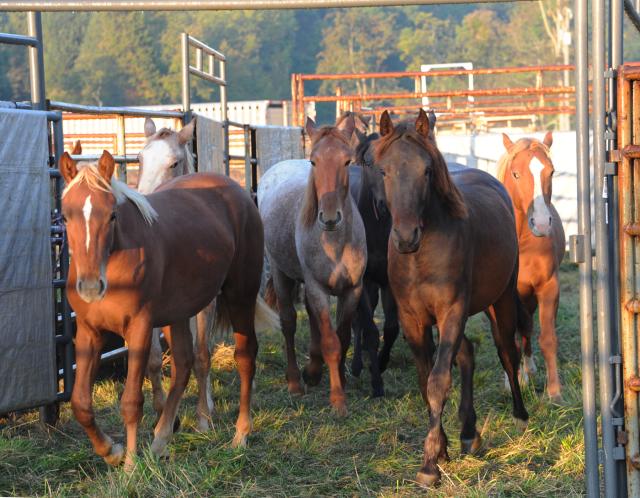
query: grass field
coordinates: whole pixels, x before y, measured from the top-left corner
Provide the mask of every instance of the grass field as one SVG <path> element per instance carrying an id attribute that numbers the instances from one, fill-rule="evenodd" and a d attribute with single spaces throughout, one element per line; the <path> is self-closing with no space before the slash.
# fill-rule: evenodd
<path id="1" fill-rule="evenodd" d="M 182 429 L 170 444 L 170 459 L 157 461 L 148 451 L 154 417 L 151 407 L 149 385 L 145 384 L 146 400 L 141 429 L 142 448 L 135 471 L 129 476 L 120 469 L 110 468 L 95 455 L 83 431 L 73 419 L 68 403 L 63 406 L 59 426 L 47 432 L 39 427 L 36 414 L 25 415 L 0 428 L 0 495 L 111 496 L 409 496 L 423 492 L 412 481 L 420 465 L 427 421 L 426 409 L 418 391 L 412 356 L 405 342 L 400 338 L 392 354 L 390 369 L 384 374 L 386 398 L 371 400 L 368 371 L 359 379 L 349 376 L 347 389 L 349 417 L 338 420 L 328 406 L 328 376 L 326 371 L 321 384 L 299 399 L 290 397 L 285 384 L 281 334 L 274 331 L 259 337 L 260 349 L 253 407 L 254 427 L 247 449 L 231 449 L 238 403 L 238 376 L 230 366 L 229 348 L 219 349 L 213 375 L 217 413 L 214 430 L 204 434 L 195 432 L 196 387 L 193 377 L 181 407 Z M 476 346 L 475 403 L 484 444 L 480 456 L 459 457 L 459 424 L 456 417 L 459 392 L 457 372 L 454 368 L 454 388 L 446 408 L 445 429 L 449 437 L 451 461 L 442 466 L 443 480 L 432 496 L 572 496 L 584 494 L 577 285 L 577 268 L 566 263 L 562 268 L 561 306 L 558 319 L 559 357 L 565 402 L 562 406 L 552 404 L 544 397 L 544 366 L 538 349 L 534 350 L 539 370 L 532 386 L 525 388 L 525 401 L 531 420 L 524 434 L 512 422 L 510 396 L 501 390 L 503 376 L 485 317 L 474 317 L 467 326 L 467 333 Z M 123 441 L 118 402 L 122 385 L 105 380 L 96 386 L 94 400 L 99 422 L 115 440 Z M 301 311 L 298 332 L 299 361 L 307 348 L 308 329 L 305 315 Z"/>

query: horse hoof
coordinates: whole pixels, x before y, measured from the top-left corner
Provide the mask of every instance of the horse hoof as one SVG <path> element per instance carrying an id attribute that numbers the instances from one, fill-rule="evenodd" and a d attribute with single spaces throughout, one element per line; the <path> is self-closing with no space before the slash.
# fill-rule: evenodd
<path id="1" fill-rule="evenodd" d="M 304 388 L 301 386 L 299 382 L 295 381 L 289 381 L 288 384 L 288 392 L 292 395 L 302 396 L 306 393 L 305 392 Z"/>
<path id="2" fill-rule="evenodd" d="M 482 440 L 480 434 L 476 431 L 474 438 L 470 439 L 461 439 L 461 453 L 466 454 L 475 455 L 480 449 L 482 444 Z"/>
<path id="3" fill-rule="evenodd" d="M 372 390 L 372 396 L 373 398 L 377 398 L 384 397 L 384 389 L 381 385 L 380 387 L 373 387 Z"/>
<path id="4" fill-rule="evenodd" d="M 363 366 L 361 362 L 357 362 L 359 363 L 352 363 L 351 368 L 351 372 L 353 376 L 359 378 L 363 368 Z"/>
<path id="5" fill-rule="evenodd" d="M 124 455 L 124 447 L 120 444 L 113 444 L 110 451 L 109 455 L 104 457 L 105 462 L 111 466 L 118 466 L 122 462 Z"/>
<path id="6" fill-rule="evenodd" d="M 153 454 L 158 458 L 168 458 L 167 443 L 168 442 L 163 439 L 156 437 L 152 442 L 150 449 Z"/>
<path id="7" fill-rule="evenodd" d="M 123 469 L 127 474 L 131 474 L 135 469 L 135 464 L 133 458 L 128 455 L 127 456 L 124 463 L 123 468 Z"/>
<path id="8" fill-rule="evenodd" d="M 202 433 L 207 432 L 212 429 L 212 424 L 210 423 L 210 419 L 209 419 L 205 417 L 199 417 L 197 421 L 196 428 L 197 431 Z M 174 433 L 176 432 L 175 425 L 174 423 Z"/>
<path id="9" fill-rule="evenodd" d="M 302 373 L 303 379 L 306 384 L 310 386 L 316 386 L 320 383 L 322 375 L 322 371 L 321 370 L 317 372 L 309 373 L 308 368 L 305 368 Z"/>
<path id="10" fill-rule="evenodd" d="M 516 417 L 514 417 L 514 424 L 516 428 L 519 432 L 524 433 L 526 430 L 528 426 L 528 420 L 524 420 Z"/>
<path id="11" fill-rule="evenodd" d="M 440 476 L 439 472 L 437 473 L 428 473 L 421 470 L 416 474 L 416 480 L 419 485 L 423 487 L 432 487 L 438 484 L 440 480 Z"/>
<path id="12" fill-rule="evenodd" d="M 247 434 L 244 434 L 236 432 L 231 444 L 232 448 L 246 448 L 247 446 Z"/>
<path id="13" fill-rule="evenodd" d="M 548 393 L 549 399 L 552 404 L 560 405 L 561 406 L 565 405 L 565 402 L 561 394 L 559 392 L 555 394 Z"/>
<path id="14" fill-rule="evenodd" d="M 334 412 L 338 417 L 343 418 L 347 416 L 348 415 L 348 411 L 345 403 L 339 403 L 341 404 L 336 404 L 332 407 Z"/>

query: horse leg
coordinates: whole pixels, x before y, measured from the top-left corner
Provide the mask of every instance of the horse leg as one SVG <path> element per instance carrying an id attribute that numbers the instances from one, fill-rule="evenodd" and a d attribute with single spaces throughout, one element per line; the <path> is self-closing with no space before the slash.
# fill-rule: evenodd
<path id="1" fill-rule="evenodd" d="M 204 432 L 210 429 L 212 424 L 212 417 L 214 410 L 214 403 L 212 398 L 210 378 L 211 362 L 211 353 L 209 343 L 209 335 L 212 329 L 212 322 L 214 318 L 215 305 L 215 301 L 213 301 L 197 314 L 196 319 L 196 336 L 194 344 L 194 365 L 193 369 L 197 380 L 199 396 L 196 413 L 197 419 L 197 428 L 200 432 Z"/>
<path id="2" fill-rule="evenodd" d="M 341 416 L 347 416 L 346 400 L 340 374 L 341 352 L 341 343 L 331 323 L 329 303 L 329 298 L 321 287 L 310 279 L 305 279 L 305 286 L 306 300 L 310 317 L 310 321 L 314 320 L 320 333 L 320 346 L 322 358 L 328 367 L 330 379 L 330 401 L 337 414 Z M 353 299 L 353 306 L 357 301 L 357 295 Z M 310 365 L 304 371 L 308 373 Z M 345 331 L 349 334 L 350 330 Z M 315 360 L 312 356 L 311 361 Z"/>
<path id="3" fill-rule="evenodd" d="M 374 321 L 374 314 L 378 301 L 378 285 L 369 281 L 364 284 L 362 293 L 358 303 L 358 312 L 361 322 L 364 348 L 367 352 L 369 359 L 369 367 L 370 371 L 373 397 L 379 397 L 384 395 L 384 390 L 378 358 L 379 338 L 379 331 Z"/>
<path id="4" fill-rule="evenodd" d="M 300 371 L 297 364 L 295 345 L 296 321 L 297 319 L 294 301 L 294 292 L 297 287 L 295 282 L 274 266 L 270 269 L 272 270 L 273 284 L 277 298 L 278 308 L 282 330 L 285 340 L 287 363 L 286 377 L 289 393 L 303 395 L 304 391 L 301 385 L 300 378 Z"/>
<path id="5" fill-rule="evenodd" d="M 153 407 L 157 415 L 157 420 L 161 416 L 165 402 L 165 397 L 162 385 L 162 356 L 163 352 L 160 340 L 160 329 L 155 327 L 152 331 L 152 337 L 147 367 L 147 377 L 150 379 L 152 387 Z"/>
<path id="6" fill-rule="evenodd" d="M 171 352 L 171 384 L 163 412 L 154 430 L 154 439 L 151 446 L 152 452 L 159 456 L 163 455 L 167 444 L 172 436 L 177 410 L 183 393 L 189 379 L 191 369 L 193 365 L 193 353 L 192 338 L 189 328 L 189 319 L 171 324 L 165 331 L 165 336 L 168 341 Z"/>
<path id="7" fill-rule="evenodd" d="M 365 316 L 368 302 L 366 303 L 367 295 L 366 291 L 362 293 L 352 322 L 352 326 L 354 339 L 354 347 L 351 368 L 352 373 L 355 377 L 359 377 L 361 373 L 363 365 L 362 356 L 362 341 L 364 332 L 363 317 Z"/>
<path id="8" fill-rule="evenodd" d="M 510 285 L 495 304 L 488 309 L 496 325 L 492 327 L 493 338 L 503 367 L 507 375 L 513 399 L 513 416 L 524 423 L 528 420 L 528 414 L 525 408 L 517 375 L 520 361 L 520 355 L 515 340 L 516 323 L 517 319 L 516 315 L 517 311 L 515 298 L 515 289 Z"/>
<path id="9" fill-rule="evenodd" d="M 556 319 L 559 301 L 559 287 L 557 275 L 555 275 L 537 294 L 539 305 L 539 312 L 540 328 L 539 343 L 545 362 L 547 370 L 547 391 L 550 398 L 554 401 L 558 402 L 562 400 L 561 387 L 557 366 L 557 348 Z"/>
<path id="10" fill-rule="evenodd" d="M 406 333 L 407 341 L 414 356 L 416 366 L 419 388 L 424 401 L 427 406 L 429 405 L 427 388 L 429 376 L 433 367 L 433 355 L 435 348 L 433 340 L 432 326 L 424 326 L 412 317 L 403 317 L 402 322 Z"/>
<path id="11" fill-rule="evenodd" d="M 336 319 L 337 325 L 336 329 L 338 337 L 340 341 L 341 349 L 340 365 L 339 369 L 343 390 L 346 386 L 345 363 L 346 359 L 346 355 L 350 345 L 351 333 L 351 327 L 352 319 L 362 294 L 362 285 L 348 290 L 338 297 Z M 367 336 L 364 336 L 365 341 L 368 340 Z M 377 347 L 375 352 L 377 355 Z"/>
<path id="12" fill-rule="evenodd" d="M 388 285 L 381 288 L 382 302 L 385 317 L 384 328 L 384 342 L 380 353 L 378 357 L 379 367 L 381 373 L 385 371 L 388 365 L 391 350 L 399 334 L 399 325 L 397 304 Z"/>
<path id="13" fill-rule="evenodd" d="M 476 422 L 477 418 L 473 403 L 473 374 L 475 365 L 473 344 L 468 340 L 466 336 L 463 336 L 456 358 L 456 362 L 459 368 L 461 377 L 461 400 L 458 413 L 459 419 L 462 425 L 460 434 L 461 446 L 461 452 L 473 454 L 478 451 L 481 445 L 481 438 L 476 429 Z"/>
<path id="14" fill-rule="evenodd" d="M 245 447 L 248 434 L 252 431 L 251 406 L 251 398 L 252 384 L 255 373 L 255 366 L 258 349 L 254 320 L 255 312 L 255 298 L 253 301 L 241 306 L 234 303 L 228 305 L 230 319 L 234 330 L 235 348 L 234 356 L 236 361 L 241 383 L 240 390 L 240 400 L 239 413 L 236 425 L 236 432 L 232 443 L 232 447 Z"/>
<path id="15" fill-rule="evenodd" d="M 124 450 L 121 444 L 114 444 L 111 438 L 102 432 L 95 422 L 95 415 L 92 405 L 92 388 L 99 366 L 100 354 L 104 341 L 101 333 L 91 328 L 83 321 L 78 319 L 75 341 L 76 359 L 76 374 L 71 399 L 71 404 L 74 415 L 79 424 L 83 427 L 93 446 L 95 453 L 103 458 L 110 465 L 117 466 L 124 456 Z"/>
<path id="16" fill-rule="evenodd" d="M 310 386 L 316 386 L 320 383 L 322 376 L 322 366 L 324 362 L 322 354 L 320 325 L 317 320 L 317 316 L 313 313 L 305 291 L 305 306 L 309 320 L 310 337 L 309 350 L 309 361 L 303 370 L 302 374 L 305 383 Z"/>
<path id="17" fill-rule="evenodd" d="M 417 475 L 417 479 L 420 484 L 427 486 L 436 484 L 440 479 L 440 472 L 437 465 L 438 460 L 448 460 L 447 447 L 448 441 L 442 425 L 442 416 L 451 385 L 451 369 L 454 358 L 457 354 L 463 335 L 466 318 L 466 313 L 461 302 L 452 305 L 443 318 L 438 317 L 438 324 L 440 339 L 435 364 L 428 378 L 427 391 L 428 404 L 430 409 L 429 418 L 429 430 L 424 445 L 424 455 L 423 464 Z"/>
<path id="18" fill-rule="evenodd" d="M 521 324 L 519 319 L 518 328 L 522 340 L 523 368 L 520 374 L 520 381 L 525 384 L 529 382 L 530 377 L 534 375 L 537 370 L 533 356 L 531 344 L 531 339 L 533 335 L 533 322 L 531 318 L 535 312 L 537 307 L 537 300 L 530 286 L 528 284 L 526 287 L 522 286 L 518 287 L 519 298 L 525 311 L 530 315 Z M 505 376 L 505 384 L 509 383 Z"/>
<path id="19" fill-rule="evenodd" d="M 125 462 L 125 470 L 132 471 L 134 466 L 133 458 L 136 454 L 138 425 L 143 413 L 144 396 L 142 390 L 142 386 L 150 348 L 152 340 L 152 328 L 147 316 L 138 316 L 129 325 L 125 333 L 128 349 L 128 363 L 127 376 L 124 391 L 121 398 L 121 414 L 125 425 L 127 437 L 126 443 L 127 447 Z"/>

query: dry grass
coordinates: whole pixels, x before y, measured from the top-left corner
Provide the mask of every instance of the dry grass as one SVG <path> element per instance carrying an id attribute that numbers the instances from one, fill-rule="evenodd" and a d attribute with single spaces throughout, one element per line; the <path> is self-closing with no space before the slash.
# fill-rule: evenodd
<path id="1" fill-rule="evenodd" d="M 412 480 L 420 464 L 427 421 L 426 409 L 419 394 L 412 357 L 404 341 L 400 340 L 393 352 L 390 368 L 384 375 L 387 395 L 384 399 L 370 399 L 369 376 L 364 372 L 362 379 L 349 378 L 347 391 L 350 414 L 346 419 L 336 419 L 328 407 L 328 385 L 326 373 L 320 386 L 312 389 L 303 398 L 291 398 L 286 389 L 281 335 L 275 332 L 260 336 L 260 350 L 253 409 L 255 430 L 246 449 L 232 449 L 229 444 L 233 436 L 238 399 L 238 380 L 230 346 L 220 346 L 214 355 L 213 384 L 217 413 L 214 430 L 205 434 L 194 432 L 196 393 L 193 378 L 180 411 L 184 428 L 170 443 L 170 459 L 159 461 L 148 452 L 154 415 L 147 401 L 140 431 L 142 448 L 135 471 L 129 476 L 120 469 L 110 469 L 93 453 L 86 437 L 72 417 L 68 405 L 63 406 L 59 428 L 46 432 L 39 428 L 36 414 L 25 415 L 0 429 L 0 495 L 111 496 L 414 496 L 420 491 Z M 558 327 L 560 342 L 560 364 L 566 403 L 561 406 L 551 404 L 544 395 L 544 370 L 540 352 L 535 352 L 539 371 L 532 386 L 525 388 L 525 402 L 531 417 L 527 431 L 519 432 L 512 421 L 510 397 L 501 390 L 502 373 L 485 319 L 472 318 L 466 331 L 476 346 L 475 404 L 485 446 L 480 456 L 460 458 L 456 412 L 459 399 L 457 372 L 445 417 L 445 428 L 449 436 L 451 461 L 442 466 L 443 480 L 432 496 L 572 496 L 584 494 L 582 420 L 580 386 L 577 272 L 567 264 L 562 269 L 562 293 Z M 117 441 L 124 439 L 117 401 L 122 390 L 121 384 L 103 380 L 95 388 L 95 404 L 99 422 Z M 299 358 L 306 352 L 307 320 L 301 320 L 298 336 Z"/>

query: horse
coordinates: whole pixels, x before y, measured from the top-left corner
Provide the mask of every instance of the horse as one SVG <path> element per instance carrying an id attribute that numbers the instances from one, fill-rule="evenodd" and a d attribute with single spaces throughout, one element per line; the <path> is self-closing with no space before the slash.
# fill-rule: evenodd
<path id="1" fill-rule="evenodd" d="M 539 308 L 540 335 L 539 342 L 547 370 L 547 393 L 552 400 L 558 402 L 562 401 L 561 388 L 557 365 L 557 346 L 556 323 L 560 292 L 559 279 L 559 268 L 565 253 L 565 236 L 560 216 L 551 201 L 554 166 L 550 156 L 550 148 L 553 142 L 552 132 L 547 132 L 542 142 L 531 138 L 523 138 L 514 142 L 504 133 L 503 142 L 506 151 L 498 163 L 497 177 L 503 183 L 513 202 L 519 247 L 519 273 L 517 286 L 520 299 L 531 315 Z M 524 368 L 523 374 L 524 380 L 536 371 L 531 350 L 530 331 L 523 332 Z"/>
<path id="2" fill-rule="evenodd" d="M 366 351 L 368 355 L 373 397 L 384 396 L 382 375 L 388 364 L 391 349 L 399 333 L 397 307 L 389 286 L 387 271 L 387 251 L 389 235 L 391 228 L 391 218 L 386 205 L 382 175 L 375 169 L 371 167 L 372 151 L 370 145 L 380 136 L 375 133 L 370 135 L 361 137 L 357 146 L 355 164 L 349 167 L 349 182 L 351 194 L 355 200 L 365 228 L 367 248 L 367 264 L 364 276 L 362 293 L 353 322 L 354 346 L 351 368 L 353 375 L 359 376 L 363 367 L 362 350 Z M 378 354 L 380 340 L 379 331 L 374 321 L 374 313 L 380 297 L 384 312 L 384 341 L 382 349 Z"/>
<path id="3" fill-rule="evenodd" d="M 196 117 L 178 132 L 166 128 L 156 129 L 155 121 L 147 117 L 144 124 L 145 145 L 138 155 L 139 167 L 137 189 L 141 194 L 149 195 L 164 183 L 178 176 L 190 174 L 195 172 L 193 157 L 187 145 L 193 139 Z M 198 385 L 198 402 L 196 411 L 197 427 L 199 431 L 204 432 L 210 428 L 214 407 L 210 385 L 211 352 L 211 340 L 214 312 L 214 301 L 197 314 L 195 322 L 194 351 L 195 360 L 193 369 Z M 162 412 L 165 400 L 164 391 L 162 387 L 162 348 L 160 340 L 160 329 L 154 329 L 148 363 L 147 373 L 152 385 L 153 405 L 159 417 Z M 193 325 L 189 329 L 194 332 Z"/>
<path id="4" fill-rule="evenodd" d="M 162 414 L 155 428 L 151 451 L 162 456 L 172 435 L 178 405 L 189 378 L 193 357 L 189 319 L 217 296 L 216 319 L 221 329 L 233 327 L 235 342 L 235 356 L 240 377 L 240 406 L 233 446 L 245 445 L 251 429 L 251 390 L 257 352 L 256 325 L 278 325 L 277 318 L 258 296 L 263 258 L 263 230 L 259 214 L 251 198 L 237 183 L 221 175 L 207 174 L 187 175 L 167 182 L 154 193 L 146 197 L 113 178 L 115 163 L 111 155 L 105 150 L 98 162 L 80 168 L 66 152 L 61 158 L 59 167 L 66 184 L 62 197 L 62 212 L 72 257 L 66 288 L 69 302 L 76 313 L 76 377 L 71 399 L 74 416 L 86 432 L 96 453 L 111 465 L 118 465 L 125 458 L 125 470 L 132 470 L 136 451 L 137 431 L 143 407 L 142 381 L 151 344 L 153 327 L 162 327 L 172 353 L 172 382 Z M 121 412 L 126 429 L 126 452 L 97 426 L 92 405 L 92 386 L 99 363 L 99 355 L 105 330 L 123 336 L 128 345 L 128 372 L 121 403 Z"/>
<path id="5" fill-rule="evenodd" d="M 329 126 L 316 128 L 314 121 L 308 117 L 305 128 L 312 145 L 310 160 L 287 160 L 272 166 L 262 177 L 258 187 L 258 204 L 265 228 L 265 243 L 272 275 L 272 286 L 275 294 L 286 345 L 287 365 L 286 377 L 289 393 L 303 394 L 295 349 L 296 314 L 294 303 L 297 284 L 304 283 L 305 303 L 309 318 L 311 340 L 310 349 L 310 361 L 303 371 L 306 385 L 317 385 L 321 379 L 323 359 L 329 369 L 331 391 L 330 402 L 337 414 L 344 417 L 347 413 L 345 393 L 345 355 L 350 344 L 351 321 L 362 291 L 362 281 L 367 259 L 364 227 L 356 205 L 349 193 L 348 168 L 354 156 L 349 142 L 355 125 L 353 118 L 347 118 L 343 131 Z M 330 295 L 337 296 L 337 328 L 332 327 L 329 303 Z"/>
<path id="6" fill-rule="evenodd" d="M 405 337 L 414 354 L 422 397 L 429 408 L 429 430 L 425 440 L 423 462 L 416 481 L 423 486 L 435 485 L 440 479 L 438 460 L 448 459 L 447 440 L 442 424 L 443 409 L 451 386 L 451 369 L 454 357 L 461 373 L 462 389 L 459 415 L 462 425 L 460 436 L 462 452 L 476 452 L 480 446 L 480 436 L 476 428 L 476 415 L 473 405 L 473 377 L 474 363 L 472 343 L 463 335 L 467 317 L 487 309 L 497 323 L 492 332 L 502 365 L 508 376 L 512 393 L 514 417 L 524 424 L 528 419 L 517 378 L 520 357 L 515 338 L 518 316 L 524 312 L 517 296 L 518 247 L 513 210 L 508 194 L 500 182 L 487 173 L 472 168 L 450 173 L 433 139 L 428 115 L 421 109 L 415 123 L 404 122 L 394 126 L 387 112 L 383 113 L 380 123 L 381 138 L 374 144 L 374 165 L 384 176 L 385 193 L 392 220 L 388 251 L 388 269 L 390 285 L 396 300 Z M 432 327 L 437 324 L 440 338 L 434 364 Z"/>

